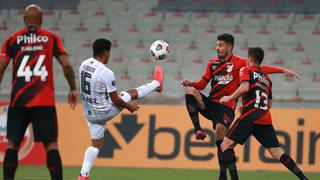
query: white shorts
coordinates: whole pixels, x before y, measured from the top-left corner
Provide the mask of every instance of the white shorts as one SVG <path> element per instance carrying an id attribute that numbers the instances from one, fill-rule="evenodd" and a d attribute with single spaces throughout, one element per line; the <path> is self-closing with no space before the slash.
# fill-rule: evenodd
<path id="1" fill-rule="evenodd" d="M 106 128 L 106 124 L 105 123 L 110 120 L 117 115 L 124 109 L 122 108 L 120 108 L 114 105 L 112 105 L 108 111 L 98 117 L 94 118 L 91 117 L 91 118 L 86 117 L 87 123 L 90 131 L 91 139 L 100 139 L 104 137 L 104 132 Z M 131 101 L 131 97 L 130 94 L 124 91 L 123 91 L 119 93 L 120 98 L 127 102 L 127 103 Z"/>

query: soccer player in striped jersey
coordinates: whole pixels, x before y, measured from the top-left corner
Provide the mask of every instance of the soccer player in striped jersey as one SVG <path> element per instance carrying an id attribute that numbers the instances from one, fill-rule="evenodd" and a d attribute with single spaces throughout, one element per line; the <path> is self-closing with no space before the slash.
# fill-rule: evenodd
<path id="1" fill-rule="evenodd" d="M 225 96 L 220 99 L 221 104 L 236 100 L 240 97 L 242 97 L 242 102 L 241 115 L 232 125 L 229 129 L 227 134 L 222 143 L 221 147 L 223 154 L 225 166 L 231 171 L 234 169 L 236 161 L 235 155 L 233 149 L 237 144 L 242 144 L 252 135 L 265 147 L 274 158 L 278 160 L 301 180 L 307 180 L 307 178 L 300 169 L 291 157 L 284 152 L 282 148 L 281 148 L 274 129 L 272 123 L 270 110 L 272 97 L 272 83 L 268 75 L 260 67 L 264 57 L 264 52 L 262 48 L 258 47 L 249 48 L 248 52 L 247 67 L 242 67 L 239 73 L 239 79 L 240 85 L 236 91 L 230 96 Z"/>
<path id="2" fill-rule="evenodd" d="M 70 89 L 68 96 L 68 101 L 74 109 L 78 100 L 78 93 L 76 89 L 74 73 L 73 69 L 69 62 L 67 53 L 58 35 L 41 28 L 42 21 L 43 17 L 41 8 L 36 5 L 30 5 L 26 7 L 24 17 L 25 27 L 11 35 L 4 43 L 0 55 L 0 83 L 1 83 L 4 72 L 11 59 L 12 61 L 12 85 L 10 105 L 8 112 L 7 127 L 7 135 L 8 143 L 3 165 L 4 179 L 14 179 L 15 174 L 18 164 L 18 155 L 19 147 L 23 139 L 27 126 L 32 122 L 35 141 L 42 141 L 47 152 L 47 165 L 52 179 L 57 180 L 62 180 L 62 168 L 60 156 L 57 143 L 58 133 L 57 119 L 55 105 L 55 97 L 53 79 L 53 56 L 57 59 L 63 69 L 64 74 L 68 82 Z"/>
<path id="3" fill-rule="evenodd" d="M 218 36 L 217 38 L 216 49 L 218 57 L 211 59 L 208 63 L 204 74 L 199 81 L 195 82 L 188 80 L 184 80 L 180 83 L 185 86 L 185 92 L 186 106 L 194 127 L 196 135 L 196 139 L 201 139 L 202 141 L 205 137 L 199 122 L 199 112 L 206 118 L 212 121 L 213 125 L 213 129 L 215 129 L 215 138 L 218 153 L 218 157 L 220 168 L 220 174 L 219 179 L 226 179 L 226 169 L 222 167 L 223 162 L 220 145 L 226 134 L 228 128 L 234 118 L 234 113 L 238 99 L 221 104 L 219 101 L 223 96 L 230 95 L 239 87 L 239 70 L 247 64 L 245 59 L 233 54 L 234 41 L 234 37 L 230 34 L 225 33 Z M 268 66 L 260 66 L 265 73 L 284 73 L 290 76 L 297 76 L 295 73 L 289 70 Z M 199 91 L 204 89 L 211 80 L 211 91 L 208 97 L 201 93 Z M 230 175 L 236 177 L 237 175 L 236 171 L 233 172 L 235 173 Z"/>

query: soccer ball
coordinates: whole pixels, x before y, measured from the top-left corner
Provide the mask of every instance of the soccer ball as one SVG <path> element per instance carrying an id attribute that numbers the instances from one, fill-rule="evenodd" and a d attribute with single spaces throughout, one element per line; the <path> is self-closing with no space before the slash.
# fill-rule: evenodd
<path id="1" fill-rule="evenodd" d="M 157 60 L 163 60 L 167 58 L 170 51 L 169 46 L 170 45 L 166 42 L 162 40 L 157 40 L 153 42 L 150 48 L 150 54 Z"/>

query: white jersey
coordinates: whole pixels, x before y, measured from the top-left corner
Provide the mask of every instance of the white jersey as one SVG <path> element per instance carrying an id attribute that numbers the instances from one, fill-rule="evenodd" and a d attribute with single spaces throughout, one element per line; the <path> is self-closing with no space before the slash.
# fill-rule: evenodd
<path id="1" fill-rule="evenodd" d="M 109 69 L 105 65 L 93 58 L 89 58 L 81 63 L 79 70 L 80 84 L 80 96 L 83 103 L 84 112 L 87 119 L 97 118 L 101 116 L 107 112 L 113 106 L 110 98 L 108 93 L 116 91 L 116 83 L 114 73 Z"/>

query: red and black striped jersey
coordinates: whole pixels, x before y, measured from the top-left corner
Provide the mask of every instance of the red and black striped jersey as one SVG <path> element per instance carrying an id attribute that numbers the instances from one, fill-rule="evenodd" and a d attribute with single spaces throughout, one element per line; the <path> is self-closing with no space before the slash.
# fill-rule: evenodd
<path id="1" fill-rule="evenodd" d="M 53 75 L 53 56 L 57 58 L 61 55 L 67 53 L 60 38 L 55 34 L 46 30 L 31 27 L 29 28 L 24 28 L 10 36 L 4 43 L 0 55 L 4 57 L 9 61 L 12 59 L 12 85 L 10 106 L 21 106 L 25 107 L 42 106 L 54 106 L 55 102 L 54 94 Z"/>
<path id="2" fill-rule="evenodd" d="M 241 68 L 246 66 L 246 59 L 240 57 L 235 55 L 231 55 L 233 56 L 227 61 L 223 61 L 219 58 L 214 58 L 209 61 L 206 68 L 205 72 L 200 81 L 194 83 L 192 86 L 197 89 L 200 90 L 204 89 L 211 80 L 211 91 L 209 97 L 215 102 L 220 103 L 220 99 L 224 96 L 228 96 L 232 95 L 234 91 L 238 88 L 240 84 L 239 77 L 239 72 Z M 262 71 L 267 74 L 272 73 L 281 73 L 284 71 L 280 68 L 269 66 L 261 66 Z M 235 101 L 230 101 L 223 104 L 228 106 L 235 111 L 237 100 L 233 100 Z"/>
<path id="3" fill-rule="evenodd" d="M 244 81 L 250 82 L 249 83 L 249 90 L 246 94 L 242 96 L 242 114 L 241 116 L 243 117 L 258 110 L 262 112 L 260 117 L 258 117 L 255 121 L 254 119 L 254 123 L 259 124 L 271 124 L 271 118 L 269 110 L 270 109 L 269 102 L 272 98 L 272 83 L 270 79 L 267 74 L 264 73 L 260 67 L 255 66 L 251 66 L 249 67 L 245 67 L 241 68 L 240 73 L 239 71 L 240 83 Z"/>
<path id="4" fill-rule="evenodd" d="M 208 83 L 211 81 L 211 90 L 209 95 L 213 102 L 220 102 L 220 100 L 223 96 L 227 96 L 232 94 L 239 86 L 239 70 L 246 65 L 246 60 L 236 55 L 232 55 L 231 59 L 227 61 L 223 61 L 219 58 L 217 58 L 211 59 L 207 65 L 206 70 L 202 78 L 203 79 Z M 232 109 L 235 109 L 237 102 L 238 101 L 231 101 L 224 104 L 228 106 Z"/>

